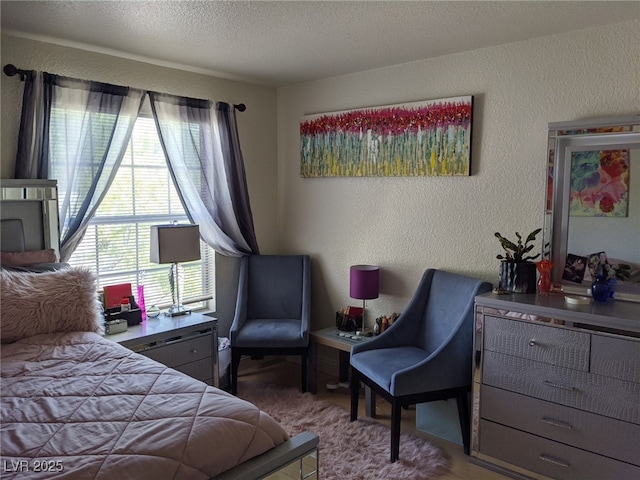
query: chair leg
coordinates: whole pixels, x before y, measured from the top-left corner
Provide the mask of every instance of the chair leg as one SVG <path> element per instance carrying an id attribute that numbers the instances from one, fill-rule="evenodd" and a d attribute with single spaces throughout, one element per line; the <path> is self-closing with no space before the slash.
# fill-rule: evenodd
<path id="1" fill-rule="evenodd" d="M 302 385 L 302 391 L 303 393 L 307 392 L 308 364 L 308 356 L 306 351 L 302 354 L 301 363 L 301 373 L 302 379 L 301 377 Z"/>
<path id="2" fill-rule="evenodd" d="M 365 416 L 372 418 L 376 418 L 376 395 L 375 391 L 371 388 L 365 385 Z"/>
<path id="3" fill-rule="evenodd" d="M 358 402 L 359 398 L 360 382 L 359 377 L 355 370 L 352 369 L 351 382 L 350 386 L 351 396 L 351 403 L 350 420 L 355 421 L 358 416 Z"/>
<path id="4" fill-rule="evenodd" d="M 461 392 L 456 396 L 457 402 L 458 412 L 463 442 L 464 453 L 469 456 L 470 450 L 470 417 L 468 397 L 468 392 Z"/>
<path id="5" fill-rule="evenodd" d="M 392 402 L 391 434 L 391 463 L 396 462 L 399 458 L 399 445 L 400 441 L 401 419 L 401 415 L 402 407 L 400 401 L 394 398 Z"/>
<path id="6" fill-rule="evenodd" d="M 238 371 L 241 355 L 232 348 L 231 376 L 231 394 L 236 396 L 237 392 L 237 383 Z"/>

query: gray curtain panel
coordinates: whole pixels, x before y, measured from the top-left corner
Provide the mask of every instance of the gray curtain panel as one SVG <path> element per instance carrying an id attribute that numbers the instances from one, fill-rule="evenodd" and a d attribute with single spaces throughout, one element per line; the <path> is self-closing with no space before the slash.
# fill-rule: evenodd
<path id="1" fill-rule="evenodd" d="M 33 71 L 29 71 L 25 77 L 22 110 L 14 177 L 18 179 L 48 179 L 48 121 L 51 103 L 51 86 L 49 82 L 44 82 L 44 73 Z"/>
<path id="2" fill-rule="evenodd" d="M 113 181 L 123 158 L 146 93 L 142 90 L 30 71 L 26 76 L 15 174 L 15 178 L 50 178 L 58 181 L 61 234 L 61 261 L 67 261 L 82 239 L 89 223 Z M 149 93 L 158 131 L 172 177 L 191 222 L 199 223 L 202 239 L 219 253 L 234 256 L 259 253 L 249 201 L 244 164 L 239 142 L 234 108 L 226 104 L 156 93 Z"/>
<path id="3" fill-rule="evenodd" d="M 61 261 L 67 261 L 83 237 L 89 222 L 109 188 L 121 163 L 145 94 L 143 90 L 63 77 L 42 72 L 32 72 L 26 76 L 15 178 L 50 178 L 58 181 L 61 234 Z"/>
<path id="4" fill-rule="evenodd" d="M 236 256 L 259 253 L 250 206 L 243 160 L 239 144 L 234 107 L 225 103 L 181 97 L 149 91 L 153 114 L 172 178 L 191 222 L 199 224 L 202 239 L 221 255 Z"/>

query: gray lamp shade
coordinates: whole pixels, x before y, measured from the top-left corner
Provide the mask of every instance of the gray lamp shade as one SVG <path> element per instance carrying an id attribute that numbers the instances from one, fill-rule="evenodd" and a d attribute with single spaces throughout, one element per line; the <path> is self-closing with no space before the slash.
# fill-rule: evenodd
<path id="1" fill-rule="evenodd" d="M 164 264 L 169 263 L 193 261 L 200 259 L 199 225 L 189 225 L 169 224 L 167 225 L 157 225 L 151 226 L 150 247 L 150 261 L 154 263 Z"/>

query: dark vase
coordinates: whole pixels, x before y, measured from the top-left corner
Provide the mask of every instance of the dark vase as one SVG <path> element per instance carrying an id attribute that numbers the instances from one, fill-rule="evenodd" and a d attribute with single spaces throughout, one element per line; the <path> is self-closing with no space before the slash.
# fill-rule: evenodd
<path id="1" fill-rule="evenodd" d="M 536 264 L 531 262 L 516 262 L 502 261 L 500 267 L 499 288 L 506 291 L 514 293 L 536 293 Z"/>
<path id="2" fill-rule="evenodd" d="M 608 276 L 601 274 L 596 275 L 591 287 L 592 296 L 595 301 L 603 302 L 607 301 L 610 295 L 611 289 L 609 282 Z"/>

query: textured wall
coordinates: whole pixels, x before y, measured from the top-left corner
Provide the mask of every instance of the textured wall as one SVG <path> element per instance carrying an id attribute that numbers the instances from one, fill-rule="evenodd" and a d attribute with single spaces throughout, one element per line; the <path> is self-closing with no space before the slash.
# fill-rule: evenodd
<path id="1" fill-rule="evenodd" d="M 640 22 L 634 21 L 605 27 L 552 36 L 281 88 L 278 92 L 279 223 L 281 251 L 307 252 L 313 256 L 314 328 L 331 325 L 335 309 L 355 302 L 348 295 L 348 269 L 350 264 L 371 263 L 381 266 L 381 297 L 368 302 L 370 317 L 402 310 L 411 296 L 423 271 L 431 266 L 476 276 L 497 284 L 499 243 L 492 234 L 496 231 L 512 236 L 515 231 L 527 233 L 543 224 L 547 124 L 552 121 L 640 112 Z M 305 179 L 299 178 L 299 119 L 307 114 L 472 94 L 475 98 L 472 155 L 472 177 L 445 178 L 325 178 Z"/>
<path id="2" fill-rule="evenodd" d="M 381 265 L 381 298 L 368 302 L 371 317 L 403 309 L 427 267 L 443 268 L 497 282 L 499 245 L 492 232 L 527 232 L 542 225 L 545 172 L 546 129 L 549 122 L 640 111 L 640 22 L 636 21 L 479 50 L 277 89 L 277 130 L 275 90 L 2 35 L 2 61 L 23 68 L 43 69 L 55 73 L 198 97 L 246 103 L 249 109 L 238 117 L 258 238 L 264 253 L 310 253 L 313 259 L 313 328 L 331 325 L 335 309 L 355 301 L 348 298 L 348 266 L 359 262 Z M 475 96 L 472 171 L 471 177 L 439 178 L 365 178 L 303 179 L 299 178 L 299 119 L 306 114 L 470 94 Z M 21 94 L 20 82 L 2 75 L 2 178 L 12 176 Z M 234 262 L 224 259 L 218 263 L 218 309 L 225 325 L 233 308 Z"/>

